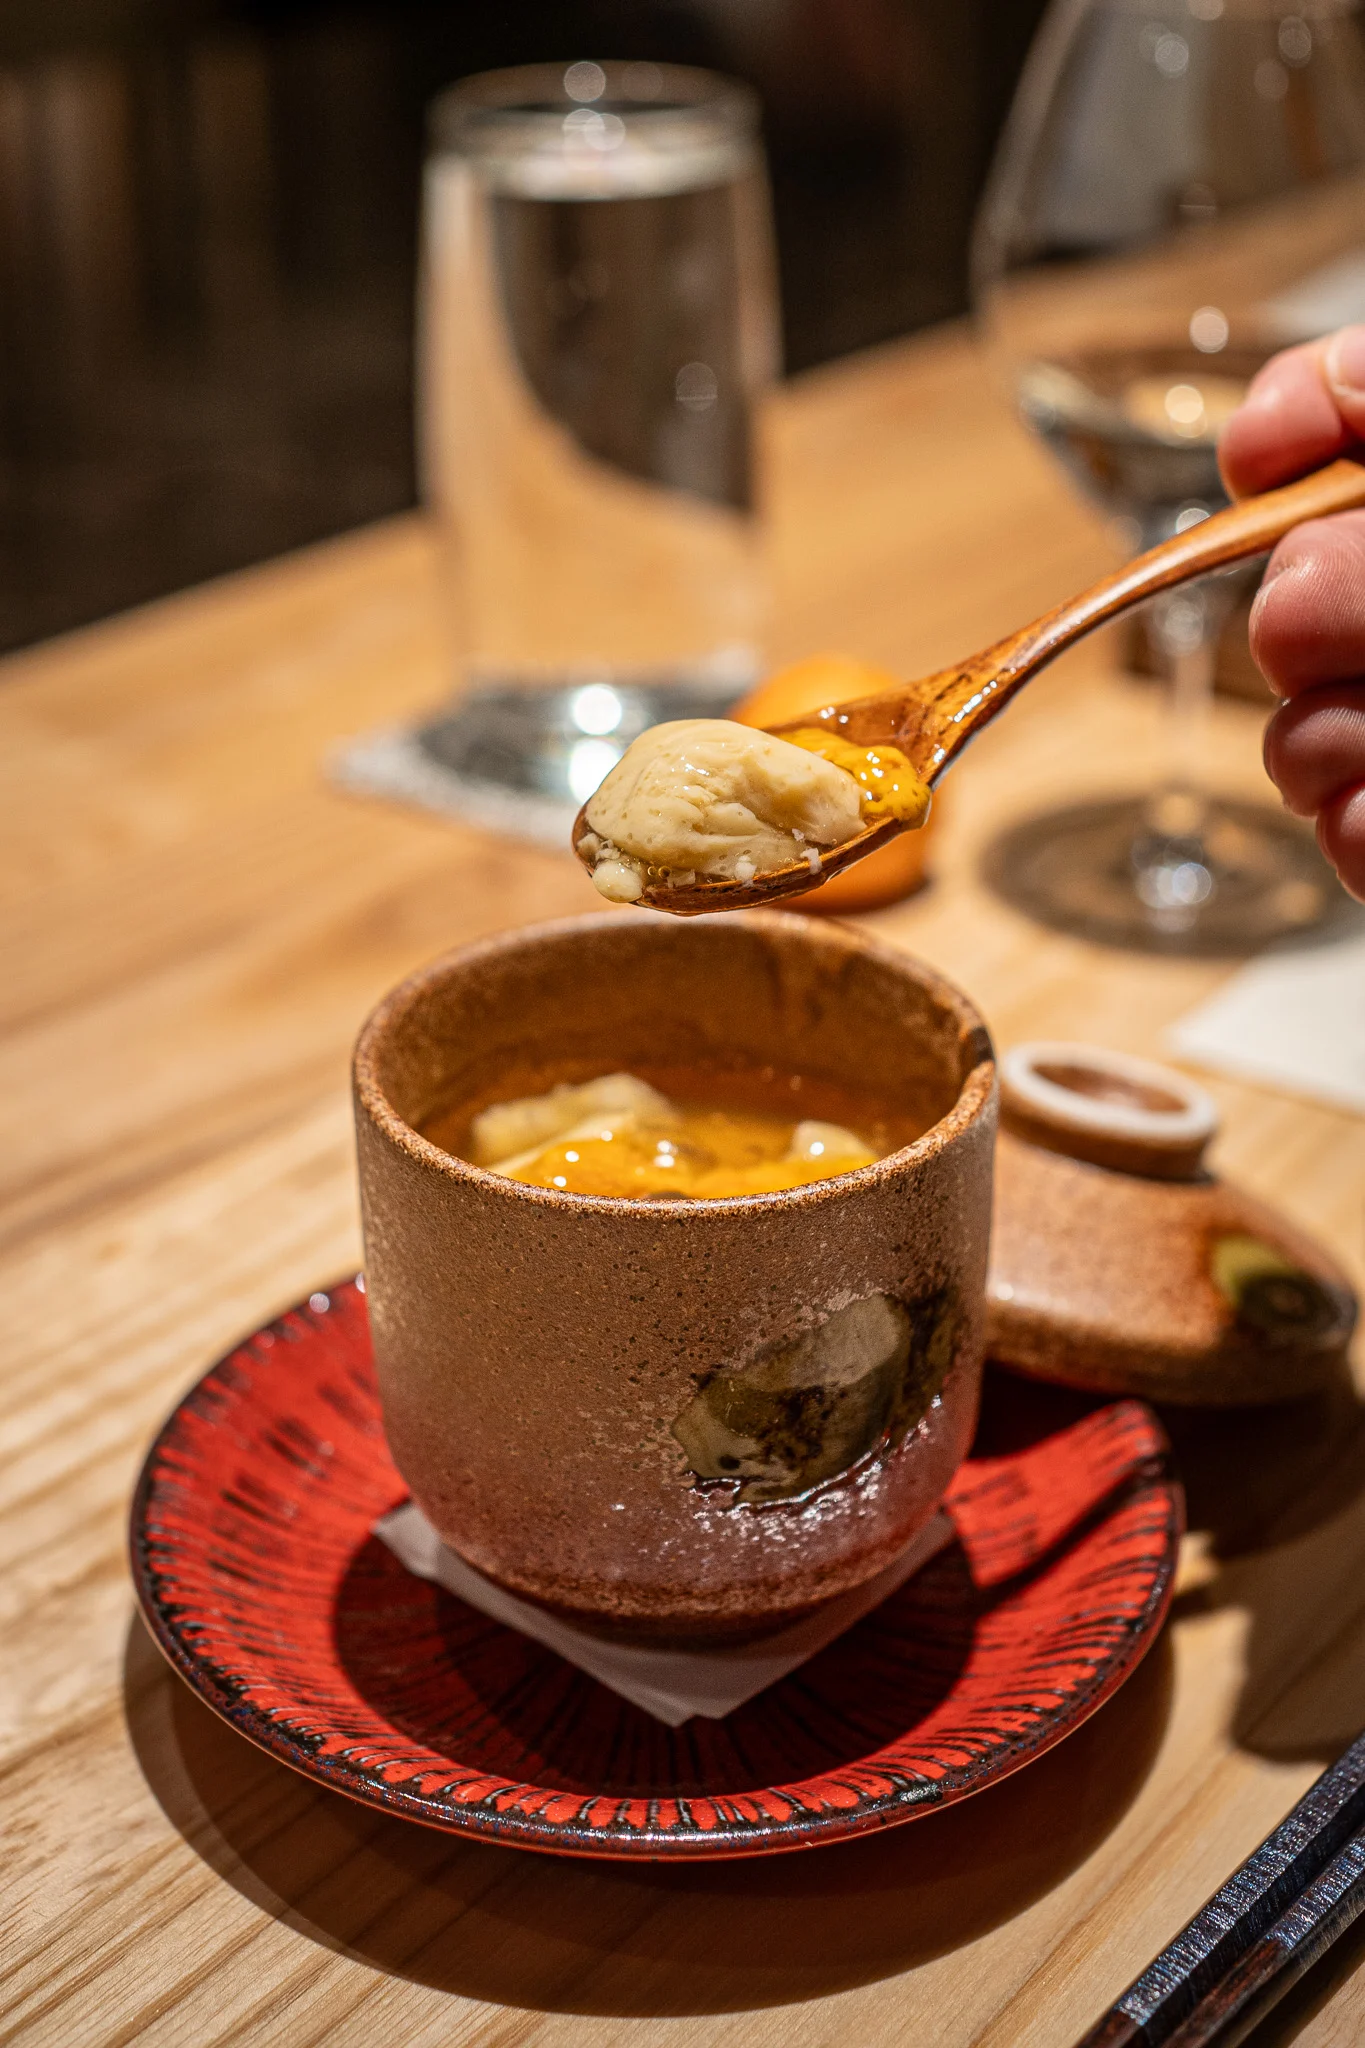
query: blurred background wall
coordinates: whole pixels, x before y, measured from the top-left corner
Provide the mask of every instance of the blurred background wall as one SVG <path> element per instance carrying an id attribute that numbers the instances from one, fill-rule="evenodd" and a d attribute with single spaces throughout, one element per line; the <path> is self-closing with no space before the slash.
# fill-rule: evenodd
<path id="1" fill-rule="evenodd" d="M 424 105 L 448 81 L 490 66 L 597 54 L 702 63 L 749 79 L 763 99 L 779 241 L 788 370 L 796 371 L 964 310 L 968 227 L 989 157 L 1043 0 L 523 0 L 501 8 L 458 0 L 381 0 L 351 5 L 232 0 L 0 0 L 0 646 L 13 646 L 408 506 L 415 496 L 411 420 L 412 309 Z"/>

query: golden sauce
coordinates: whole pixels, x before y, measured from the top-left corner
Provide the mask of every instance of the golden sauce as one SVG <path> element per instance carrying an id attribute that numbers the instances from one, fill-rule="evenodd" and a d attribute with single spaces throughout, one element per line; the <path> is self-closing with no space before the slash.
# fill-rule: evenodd
<path id="1" fill-rule="evenodd" d="M 912 1141 L 923 1127 L 906 1117 L 890 1115 L 882 1104 L 830 1084 L 764 1069 L 717 1072 L 635 1067 L 627 1081 L 654 1098 L 625 1107 L 585 1110 L 566 1090 L 558 1116 L 570 1126 L 503 1158 L 493 1158 L 482 1118 L 454 1111 L 429 1119 L 422 1133 L 445 1149 L 523 1183 L 557 1191 L 620 1198 L 720 1199 L 782 1191 L 853 1171 Z M 516 1099 L 492 1112 L 503 1119 L 494 1134 L 503 1142 L 520 1120 L 532 1127 L 538 1110 L 551 1099 L 546 1095 Z"/>
<path id="2" fill-rule="evenodd" d="M 602 1132 L 551 1145 L 529 1162 L 507 1170 L 511 1178 L 537 1186 L 599 1196 L 713 1199 L 774 1192 L 797 1187 L 872 1163 L 878 1155 L 842 1127 L 817 1123 L 804 1130 L 795 1148 L 797 1127 L 766 1117 L 709 1109 L 699 1105 L 673 1104 L 667 1116 L 613 1129 L 610 1115 L 602 1120 Z"/>
<path id="3" fill-rule="evenodd" d="M 861 792 L 862 821 L 865 826 L 893 819 L 919 826 L 928 815 L 931 798 L 927 786 L 921 781 L 907 755 L 891 744 L 865 748 L 816 726 L 782 734 L 789 743 L 820 756 L 855 777 Z"/>

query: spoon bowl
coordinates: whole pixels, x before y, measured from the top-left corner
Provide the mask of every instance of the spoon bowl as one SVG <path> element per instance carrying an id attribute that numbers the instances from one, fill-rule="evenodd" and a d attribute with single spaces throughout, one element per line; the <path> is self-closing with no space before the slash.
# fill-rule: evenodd
<path id="1" fill-rule="evenodd" d="M 1365 464 L 1343 459 L 1280 489 L 1242 500 L 1149 551 L 1015 633 L 949 669 L 876 695 L 837 704 L 766 729 L 778 738 L 817 726 L 860 746 L 893 745 L 907 756 L 921 780 L 931 788 L 967 745 L 1035 674 L 1095 628 L 1168 588 L 1268 550 L 1303 521 L 1365 506 Z M 912 827 L 895 819 L 878 822 L 833 848 L 810 850 L 806 860 L 755 875 L 751 880 L 702 879 L 684 884 L 647 884 L 639 905 L 686 916 L 764 905 L 811 890 Z M 581 842 L 591 833 L 585 803 L 573 825 L 572 844 L 586 867 L 593 865 Z"/>

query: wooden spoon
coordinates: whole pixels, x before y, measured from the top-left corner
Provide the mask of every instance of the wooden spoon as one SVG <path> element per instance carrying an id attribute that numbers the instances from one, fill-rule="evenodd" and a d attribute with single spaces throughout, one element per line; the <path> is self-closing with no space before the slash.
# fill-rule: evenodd
<path id="1" fill-rule="evenodd" d="M 778 735 L 821 726 L 861 746 L 894 745 L 907 755 L 922 780 L 932 786 L 973 737 L 1053 658 L 1098 626 L 1160 592 L 1225 565 L 1270 550 L 1289 530 L 1306 520 L 1365 506 L 1365 465 L 1344 458 L 1288 486 L 1237 503 L 1128 563 L 1125 567 L 962 664 L 888 692 L 839 704 L 768 729 Z M 641 904 L 685 916 L 760 905 L 807 890 L 883 846 L 907 827 L 892 819 L 869 827 L 842 844 L 821 852 L 818 878 L 808 860 L 757 875 L 749 882 L 716 879 L 647 888 Z M 587 867 L 593 864 L 580 848 L 588 827 L 585 804 L 574 823 L 572 843 Z"/>

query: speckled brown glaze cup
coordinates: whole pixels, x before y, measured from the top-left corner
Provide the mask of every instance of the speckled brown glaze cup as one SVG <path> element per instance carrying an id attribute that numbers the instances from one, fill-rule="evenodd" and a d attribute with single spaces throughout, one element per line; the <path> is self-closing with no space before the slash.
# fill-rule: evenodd
<path id="1" fill-rule="evenodd" d="M 769 912 L 690 920 L 611 913 L 512 933 L 442 959 L 395 989 L 364 1026 L 355 1055 L 355 1093 L 369 1306 L 387 1436 L 399 1470 L 446 1543 L 497 1583 L 579 1623 L 640 1638 L 704 1643 L 764 1634 L 863 1584 L 891 1562 L 935 1508 L 972 1438 L 979 1391 L 996 1099 L 990 1038 L 971 1004 L 928 969 L 847 929 Z M 854 1087 L 915 1118 L 924 1136 L 871 1166 L 792 1191 L 713 1202 L 627 1201 L 540 1190 L 475 1167 L 429 1143 L 415 1128 L 457 1104 L 469 1108 L 635 1065 L 784 1069 Z M 859 1378 L 867 1331 L 885 1353 Z"/>

